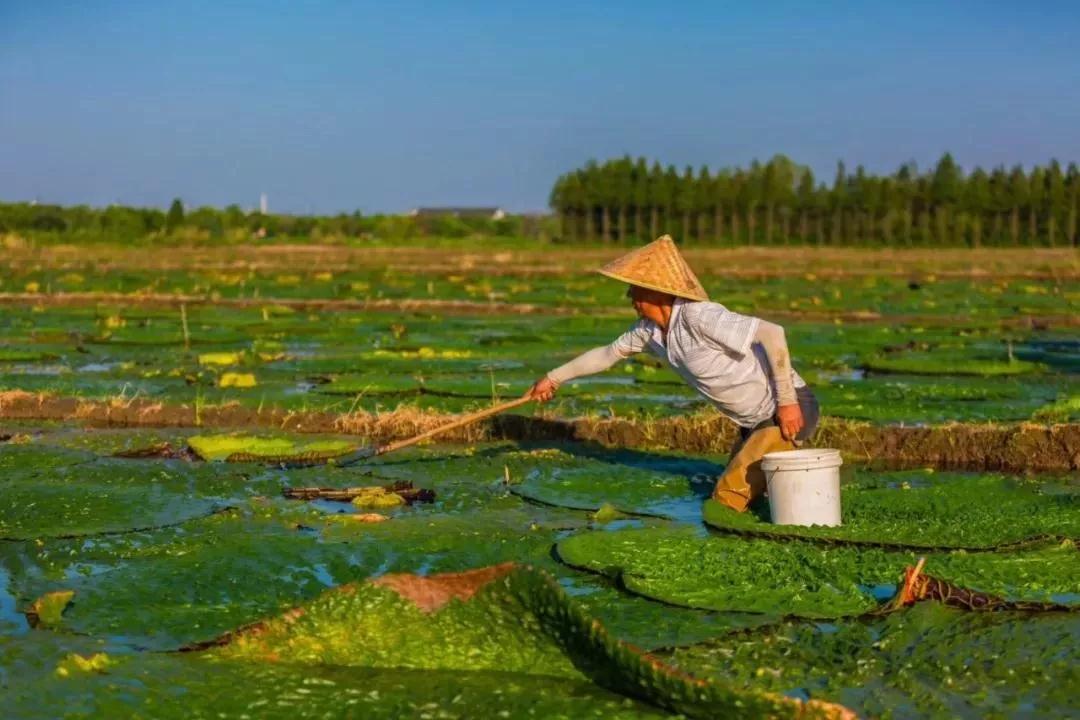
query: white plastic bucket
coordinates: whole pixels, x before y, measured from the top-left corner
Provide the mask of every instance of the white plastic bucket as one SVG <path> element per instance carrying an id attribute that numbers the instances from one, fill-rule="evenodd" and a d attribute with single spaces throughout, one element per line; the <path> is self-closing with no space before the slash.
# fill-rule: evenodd
<path id="1" fill-rule="evenodd" d="M 812 525 L 837 526 L 841 525 L 841 513 L 839 469 L 842 464 L 840 452 L 834 449 L 803 449 L 765 454 L 762 459 L 762 469 L 766 477 L 771 517 L 773 524 L 808 526 Z"/>

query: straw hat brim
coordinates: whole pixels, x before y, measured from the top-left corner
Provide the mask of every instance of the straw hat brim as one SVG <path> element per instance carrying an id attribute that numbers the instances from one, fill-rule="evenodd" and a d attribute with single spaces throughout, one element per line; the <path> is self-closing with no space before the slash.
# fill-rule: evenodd
<path id="1" fill-rule="evenodd" d="M 597 270 L 605 276 L 637 286 L 695 301 L 708 301 L 708 296 L 700 282 L 679 251 L 671 236 L 665 235 L 610 262 Z"/>
<path id="2" fill-rule="evenodd" d="M 646 282 L 639 279 L 633 279 L 611 272 L 601 269 L 597 271 L 603 275 L 612 279 L 624 282 L 630 285 L 641 287 L 676 296 L 685 299 L 697 301 L 709 301 L 708 295 L 703 291 L 700 293 L 684 292 L 680 292 L 670 288 Z"/>

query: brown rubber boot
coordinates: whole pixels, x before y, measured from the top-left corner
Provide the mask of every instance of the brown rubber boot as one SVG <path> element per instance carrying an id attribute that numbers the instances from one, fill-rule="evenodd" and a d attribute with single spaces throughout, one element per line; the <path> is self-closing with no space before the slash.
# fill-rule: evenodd
<path id="1" fill-rule="evenodd" d="M 766 487 L 766 480 L 761 467 L 761 459 L 766 453 L 795 449 L 794 444 L 784 439 L 778 427 L 765 427 L 756 431 L 733 449 L 732 457 L 724 473 L 720 476 L 712 495 L 713 499 L 739 512 L 744 512 L 753 500 L 764 494 Z"/>

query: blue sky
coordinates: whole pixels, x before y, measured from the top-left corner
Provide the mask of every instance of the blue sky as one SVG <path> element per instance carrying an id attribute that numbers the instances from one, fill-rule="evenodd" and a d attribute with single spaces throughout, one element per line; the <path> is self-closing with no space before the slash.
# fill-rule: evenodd
<path id="1" fill-rule="evenodd" d="M 783 152 L 830 179 L 837 159 L 885 172 L 910 159 L 929 167 L 946 148 L 965 166 L 1080 160 L 1080 4 L 1063 2 L 745 2 L 410 2 L 211 2 L 0 0 L 0 200 L 165 206 L 176 195 L 189 204 L 256 206 L 260 191 L 269 194 L 271 209 L 285 212 L 402 211 L 419 204 L 491 204 L 518 210 L 544 209 L 553 179 L 591 157 L 605 159 L 628 153 L 679 165 L 731 166 Z"/>

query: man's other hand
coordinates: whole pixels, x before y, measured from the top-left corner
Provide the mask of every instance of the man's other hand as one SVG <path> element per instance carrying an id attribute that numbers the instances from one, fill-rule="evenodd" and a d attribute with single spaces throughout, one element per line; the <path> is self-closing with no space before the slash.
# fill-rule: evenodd
<path id="1" fill-rule="evenodd" d="M 796 402 L 792 404 L 785 405 L 777 407 L 776 419 L 782 435 L 785 440 L 794 442 L 796 437 L 805 425 L 803 414 L 800 407 Z"/>
<path id="2" fill-rule="evenodd" d="M 545 375 L 540 379 L 527 391 L 526 395 L 532 399 L 539 402 L 546 402 L 553 398 L 559 386 Z"/>

